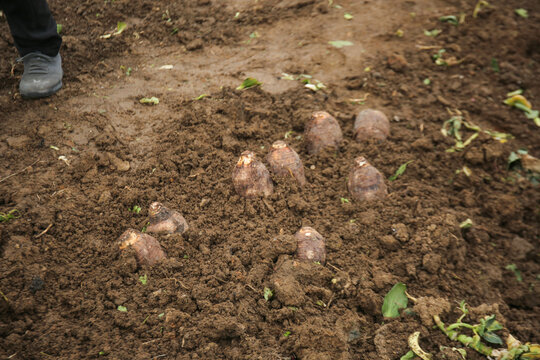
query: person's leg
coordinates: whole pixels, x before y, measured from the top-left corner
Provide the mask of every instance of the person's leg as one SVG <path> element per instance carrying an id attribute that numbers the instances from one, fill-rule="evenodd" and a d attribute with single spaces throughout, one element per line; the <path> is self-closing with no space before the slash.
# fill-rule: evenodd
<path id="1" fill-rule="evenodd" d="M 21 56 L 27 55 L 32 52 L 40 52 L 46 55 L 54 57 L 58 54 L 62 40 L 57 31 L 56 23 L 52 16 L 46 0 L 0 0 L 0 8 L 3 10 L 6 17 L 16 46 Z"/>
<path id="2" fill-rule="evenodd" d="M 62 86 L 63 71 L 59 51 L 62 40 L 57 31 L 57 27 L 47 4 L 46 0 L 0 0 L 0 8 L 5 14 L 16 46 L 21 56 L 17 61 L 24 63 L 24 71 L 19 86 L 20 93 L 25 98 L 37 98 L 50 96 L 58 91 Z"/>

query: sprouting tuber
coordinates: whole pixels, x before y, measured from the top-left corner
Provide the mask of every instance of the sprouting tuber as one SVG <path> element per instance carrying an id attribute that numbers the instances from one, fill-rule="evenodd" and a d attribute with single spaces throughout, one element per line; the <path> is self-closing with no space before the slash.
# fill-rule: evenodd
<path id="1" fill-rule="evenodd" d="M 353 199 L 363 201 L 367 201 L 384 198 L 387 194 L 387 188 L 381 173 L 367 161 L 364 157 L 360 156 L 354 160 L 354 164 L 350 172 L 348 182 L 348 189 Z"/>
<path id="2" fill-rule="evenodd" d="M 120 250 L 124 250 L 129 247 L 134 249 L 137 261 L 141 265 L 147 265 L 151 266 L 166 258 L 166 254 L 162 249 L 158 241 L 153 237 L 149 235 L 133 229 L 128 229 L 119 237 L 119 246 Z"/>
<path id="3" fill-rule="evenodd" d="M 284 177 L 292 176 L 302 187 L 306 182 L 303 164 L 298 154 L 283 141 L 279 140 L 273 143 L 267 158 L 267 160 L 270 166 L 270 170 L 277 176 Z"/>
<path id="4" fill-rule="evenodd" d="M 188 224 L 182 215 L 177 211 L 169 209 L 159 202 L 153 202 L 149 208 L 149 223 L 147 227 L 147 232 L 156 233 L 164 233 L 171 234 L 176 233 L 183 234 L 188 228 Z"/>
<path id="5" fill-rule="evenodd" d="M 326 258 L 325 240 L 323 236 L 314 229 L 310 227 L 303 227 L 294 235 L 297 240 L 297 249 L 296 256 L 300 261 L 311 262 L 318 262 L 324 265 Z"/>
<path id="6" fill-rule="evenodd" d="M 360 142 L 372 139 L 382 141 L 386 140 L 390 132 L 390 122 L 384 113 L 378 110 L 367 109 L 360 112 L 356 118 L 353 129 L 355 141 Z"/>
<path id="7" fill-rule="evenodd" d="M 329 147 L 332 148 L 338 148 L 343 138 L 342 132 L 339 124 L 336 119 L 326 112 L 322 111 L 317 111 L 312 114 L 311 118 L 306 125 L 304 135 L 308 153 L 312 154 L 316 154 L 325 148 Z"/>
<path id="8" fill-rule="evenodd" d="M 237 193 L 241 196 L 249 198 L 264 196 L 270 196 L 273 192 L 273 184 L 269 172 L 262 162 L 257 160 L 254 153 L 250 151 L 244 151 L 241 155 L 233 171 L 232 178 L 234 187 Z"/>

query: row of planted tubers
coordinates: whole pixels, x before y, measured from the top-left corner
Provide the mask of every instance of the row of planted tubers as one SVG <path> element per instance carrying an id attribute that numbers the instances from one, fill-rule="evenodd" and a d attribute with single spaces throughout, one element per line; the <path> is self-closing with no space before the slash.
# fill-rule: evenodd
<path id="1" fill-rule="evenodd" d="M 149 208 L 149 220 L 145 233 L 130 228 L 119 237 L 119 246 L 121 250 L 132 248 L 140 265 L 152 265 L 166 258 L 166 255 L 157 239 L 148 234 L 183 234 L 188 228 L 188 224 L 182 215 L 158 202 L 153 202 Z M 251 151 L 244 151 L 234 169 L 232 177 L 234 188 L 239 195 L 249 198 L 272 195 L 273 191 L 273 183 L 270 173 L 264 164 L 258 160 Z M 348 180 L 348 188 L 353 199 L 366 201 L 386 197 L 387 190 L 383 177 L 379 171 L 368 163 L 363 156 L 355 158 Z M 326 112 L 320 111 L 314 113 L 306 125 L 304 136 L 308 153 L 315 154 L 326 148 L 338 148 L 343 136 L 338 121 Z M 302 187 L 306 182 L 303 164 L 298 154 L 283 141 L 275 141 L 267 156 L 267 161 L 273 174 L 277 177 L 292 177 Z M 354 123 L 354 137 L 356 141 L 364 141 L 370 139 L 385 140 L 390 131 L 390 125 L 386 116 L 381 111 L 368 109 L 359 113 Z M 301 261 L 325 263 L 326 258 L 325 241 L 324 237 L 311 227 L 302 227 L 295 235 L 297 242 L 296 258 Z"/>
<path id="2" fill-rule="evenodd" d="M 144 233 L 134 229 L 128 229 L 119 237 L 119 247 L 121 251 L 130 248 L 134 250 L 137 261 L 140 265 L 147 265 L 152 266 L 167 257 L 158 240 L 148 233 L 161 234 L 182 234 L 189 228 L 187 222 L 179 212 L 169 209 L 159 202 L 155 202 L 150 205 L 149 212 L 149 223 Z M 319 262 L 324 265 L 326 259 L 325 240 L 317 231 L 310 227 L 303 227 L 296 233 L 297 245 L 296 255 L 299 260 L 304 261 Z"/>
<path id="3" fill-rule="evenodd" d="M 255 158 L 254 152 L 249 151 L 243 151 L 233 172 L 232 179 L 236 192 L 241 196 L 249 198 L 272 195 L 273 191 L 273 184 L 270 173 L 264 164 Z M 348 189 L 353 199 L 363 201 L 386 197 L 387 188 L 380 172 L 367 161 L 363 156 L 355 158 L 348 180 Z M 316 154 L 326 148 L 338 148 L 343 138 L 342 131 L 336 119 L 326 112 L 319 111 L 312 114 L 310 121 L 306 125 L 304 135 L 307 150 L 309 154 Z M 293 177 L 302 187 L 306 182 L 303 164 L 297 152 L 284 142 L 280 140 L 273 143 L 266 159 L 270 167 L 270 171 L 277 177 Z M 355 121 L 354 128 L 354 137 L 356 141 L 364 141 L 370 139 L 385 140 L 388 135 L 391 127 L 387 118 L 381 111 L 368 109 L 360 112 Z"/>

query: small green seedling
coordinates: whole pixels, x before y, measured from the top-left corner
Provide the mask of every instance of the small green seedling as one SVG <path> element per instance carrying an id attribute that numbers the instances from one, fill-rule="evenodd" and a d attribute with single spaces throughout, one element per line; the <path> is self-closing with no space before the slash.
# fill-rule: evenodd
<path id="1" fill-rule="evenodd" d="M 424 35 L 431 37 L 435 37 L 439 35 L 442 31 L 441 29 L 434 29 L 430 31 L 428 30 L 424 30 Z"/>
<path id="2" fill-rule="evenodd" d="M 274 294 L 272 290 L 270 288 L 266 287 L 264 289 L 264 295 L 263 293 L 264 298 L 266 301 L 270 301 L 272 298 Z"/>
<path id="3" fill-rule="evenodd" d="M 288 337 L 291 335 L 291 331 L 285 331 L 283 335 L 283 337 L 287 338 Z"/>
<path id="4" fill-rule="evenodd" d="M 483 0 L 479 0 L 476 5 L 473 11 L 473 18 L 477 18 L 478 14 L 485 8 L 492 8 L 494 7 L 487 2 L 488 1 Z"/>
<path id="5" fill-rule="evenodd" d="M 123 65 L 121 65 L 120 68 L 121 70 L 125 71 L 125 75 L 128 76 L 130 76 L 131 75 L 132 69 L 131 67 L 127 67 Z"/>
<path id="6" fill-rule="evenodd" d="M 411 360 L 415 358 L 416 356 L 416 354 L 411 350 L 409 351 L 404 355 L 399 359 L 401 360 Z"/>
<path id="7" fill-rule="evenodd" d="M 237 87 L 236 90 L 241 90 L 262 85 L 262 82 L 260 82 L 256 79 L 247 77 L 242 83 L 242 84 Z"/>
<path id="8" fill-rule="evenodd" d="M 350 203 L 350 200 L 346 198 L 341 197 L 340 200 L 342 204 L 349 203 Z"/>
<path id="9" fill-rule="evenodd" d="M 57 24 L 57 33 L 60 34 L 63 28 L 63 25 L 61 24 Z"/>
<path id="10" fill-rule="evenodd" d="M 520 8 L 518 8 L 514 10 L 517 15 L 523 18 L 527 18 L 529 17 L 528 12 L 526 9 Z"/>
<path id="11" fill-rule="evenodd" d="M 389 181 L 395 181 L 398 177 L 404 173 L 408 165 L 414 161 L 415 160 L 411 160 L 401 165 L 400 166 L 396 171 L 395 174 L 389 177 Z"/>
<path id="12" fill-rule="evenodd" d="M 142 104 L 151 105 L 155 105 L 159 104 L 159 99 L 156 97 L 151 97 L 149 98 L 145 97 L 143 98 L 142 98 L 138 101 Z"/>
<path id="13" fill-rule="evenodd" d="M 142 208 L 138 205 L 134 205 L 132 209 L 130 209 L 130 211 L 135 213 L 138 214 L 142 211 Z"/>
<path id="14" fill-rule="evenodd" d="M 441 16 L 439 19 L 439 21 L 443 22 L 447 22 L 455 26 L 456 26 L 460 23 L 459 22 L 458 18 L 454 15 L 449 15 L 445 16 Z"/>
<path id="15" fill-rule="evenodd" d="M 513 272 L 518 282 L 522 282 L 523 280 L 521 272 L 517 267 L 515 264 L 510 264 L 505 267 L 506 270 L 509 270 Z"/>
<path id="16" fill-rule="evenodd" d="M 165 313 L 161 313 L 159 314 L 158 315 L 159 320 L 160 319 L 164 317 L 165 315 Z"/>
<path id="17" fill-rule="evenodd" d="M 118 311 L 123 312 L 127 312 L 127 308 L 124 306 L 119 305 L 117 308 Z"/>
<path id="18" fill-rule="evenodd" d="M 497 73 L 500 72 L 500 69 L 498 61 L 496 58 L 492 58 L 491 61 L 491 67 L 493 71 Z"/>
<path id="19" fill-rule="evenodd" d="M 145 274 L 141 276 L 140 275 L 139 280 L 142 284 L 142 285 L 146 285 L 147 283 L 148 277 L 147 279 L 147 274 Z"/>
<path id="20" fill-rule="evenodd" d="M 104 351 L 100 351 L 98 354 L 98 356 L 105 356 L 106 354 L 106 352 Z"/>
<path id="21" fill-rule="evenodd" d="M 398 29 L 397 31 L 396 29 L 395 35 L 398 37 L 402 38 L 404 35 L 404 31 L 402 29 Z"/>
<path id="22" fill-rule="evenodd" d="M 431 84 L 431 80 L 429 78 L 425 78 L 423 81 L 423 84 L 426 85 L 426 86 Z"/>
<path id="23" fill-rule="evenodd" d="M 466 220 L 461 223 L 459 225 L 461 229 L 468 229 L 472 227 L 473 225 L 473 221 L 469 218 L 466 219 Z"/>
<path id="24" fill-rule="evenodd" d="M 443 54 L 447 51 L 444 49 L 440 49 L 436 54 L 432 55 L 432 57 L 436 64 L 440 66 L 449 65 L 443 59 Z"/>
<path id="25" fill-rule="evenodd" d="M 193 99 L 195 101 L 201 100 L 202 99 L 210 95 L 206 94 L 202 94 Z"/>
<path id="26" fill-rule="evenodd" d="M 149 227 L 150 222 L 146 222 L 146 223 L 141 230 L 142 233 L 145 233 L 147 230 L 148 225 Z"/>
<path id="27" fill-rule="evenodd" d="M 354 17 L 353 15 L 349 13 L 345 13 L 344 15 L 344 19 L 348 20 L 352 20 Z"/>
<path id="28" fill-rule="evenodd" d="M 0 222 L 6 222 L 10 220 L 19 218 L 20 216 L 20 214 L 18 210 L 17 209 L 13 209 L 5 213 L 1 213 L 0 211 Z"/>
<path id="29" fill-rule="evenodd" d="M 406 285 L 402 283 L 396 283 L 393 287 L 387 294 L 384 299 L 382 307 L 382 313 L 384 317 L 389 318 L 394 318 L 400 316 L 399 310 L 407 307 L 408 303 L 408 299 L 406 293 Z"/>
<path id="30" fill-rule="evenodd" d="M 351 41 L 343 40 L 333 40 L 335 41 L 330 41 L 327 43 L 339 49 L 340 48 L 341 48 L 354 45 Z"/>

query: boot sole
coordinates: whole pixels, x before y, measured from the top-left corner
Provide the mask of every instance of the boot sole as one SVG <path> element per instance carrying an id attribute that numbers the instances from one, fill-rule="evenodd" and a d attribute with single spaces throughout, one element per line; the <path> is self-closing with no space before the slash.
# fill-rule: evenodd
<path id="1" fill-rule="evenodd" d="M 59 91 L 62 88 L 63 84 L 61 80 L 60 82 L 51 89 L 46 92 L 38 92 L 22 93 L 21 91 L 21 96 L 25 99 L 35 99 L 39 98 L 48 97 L 54 94 Z"/>

